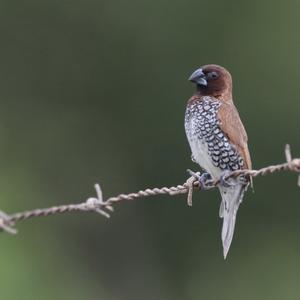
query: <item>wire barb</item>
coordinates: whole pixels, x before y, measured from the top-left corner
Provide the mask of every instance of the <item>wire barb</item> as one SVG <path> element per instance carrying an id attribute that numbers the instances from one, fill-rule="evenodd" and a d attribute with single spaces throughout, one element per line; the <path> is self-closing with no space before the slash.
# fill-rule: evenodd
<path id="1" fill-rule="evenodd" d="M 102 191 L 99 184 L 95 184 L 96 197 L 91 197 L 82 203 L 56 206 L 50 207 L 51 208 L 37 209 L 16 213 L 9 215 L 0 210 L 0 230 L 12 234 L 18 233 L 14 226 L 17 222 L 36 217 L 48 216 L 58 214 L 75 211 L 90 212 L 95 212 L 107 218 L 110 218 L 110 213 L 114 211 L 113 205 L 122 201 L 129 201 L 145 197 L 159 195 L 167 195 L 171 196 L 181 194 L 188 194 L 187 201 L 188 205 L 192 206 L 193 189 L 200 188 L 199 183 L 195 177 L 191 175 L 184 184 L 171 187 L 156 188 L 141 190 L 135 193 L 123 194 L 113 197 L 111 197 L 104 201 Z M 290 171 L 298 173 L 298 186 L 300 186 L 300 158 L 292 158 L 290 146 L 286 144 L 285 151 L 286 162 L 281 164 L 273 165 L 262 168 L 258 170 L 240 170 L 234 171 L 228 174 L 227 178 L 233 177 L 237 177 L 241 175 L 248 175 L 252 177 L 263 176 L 277 172 L 286 171 Z M 216 180 L 211 186 L 216 186 L 220 180 Z"/>
<path id="2" fill-rule="evenodd" d="M 90 211 L 94 211 L 106 217 L 106 218 L 110 218 L 110 214 L 106 212 L 106 211 L 102 209 L 105 208 L 111 212 L 113 212 L 114 209 L 113 208 L 110 204 L 106 204 L 103 200 L 103 198 L 102 191 L 99 184 L 95 184 L 95 188 L 97 197 L 91 197 L 87 199 L 85 203 L 83 203 L 82 210 Z"/>
<path id="3" fill-rule="evenodd" d="M 3 231 L 4 231 L 10 234 L 16 234 L 17 232 L 17 231 L 14 227 L 13 229 L 14 224 L 15 223 L 10 220 L 10 216 L 9 216 L 5 213 L 2 211 L 0 211 L 0 230 Z"/>
<path id="4" fill-rule="evenodd" d="M 299 173 L 297 183 L 297 184 L 300 188 L 300 159 L 292 159 L 291 148 L 289 144 L 286 144 L 285 149 L 285 154 L 287 162 L 291 171 L 297 172 Z"/>
<path id="5" fill-rule="evenodd" d="M 193 196 L 194 184 L 197 180 L 197 174 L 192 171 L 188 169 L 187 171 L 191 174 L 191 177 L 188 178 L 185 183 L 188 189 L 187 204 L 191 207 L 193 203 L 193 199 L 192 198 Z M 198 174 L 200 174 L 199 172 Z M 200 188 L 200 185 L 199 186 Z"/>

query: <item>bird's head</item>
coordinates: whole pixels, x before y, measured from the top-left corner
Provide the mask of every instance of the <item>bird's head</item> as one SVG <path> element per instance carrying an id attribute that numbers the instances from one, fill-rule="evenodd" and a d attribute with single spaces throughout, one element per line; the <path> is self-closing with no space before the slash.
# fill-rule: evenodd
<path id="1" fill-rule="evenodd" d="M 224 98 L 231 97 L 232 87 L 232 81 L 230 73 L 224 68 L 220 66 L 216 65 L 205 65 L 194 71 L 190 77 L 189 76 L 189 81 L 196 83 L 198 93 L 202 95 L 207 95 L 217 97 L 226 97 Z"/>

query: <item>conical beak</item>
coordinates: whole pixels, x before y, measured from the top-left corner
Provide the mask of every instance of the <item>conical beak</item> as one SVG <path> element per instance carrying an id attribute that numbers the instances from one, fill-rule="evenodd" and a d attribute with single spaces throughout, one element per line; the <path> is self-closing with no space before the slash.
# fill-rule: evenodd
<path id="1" fill-rule="evenodd" d="M 202 70 L 203 69 L 198 69 L 192 73 L 188 80 L 195 83 L 199 85 L 207 86 L 207 81 L 205 77 L 205 75 Z"/>

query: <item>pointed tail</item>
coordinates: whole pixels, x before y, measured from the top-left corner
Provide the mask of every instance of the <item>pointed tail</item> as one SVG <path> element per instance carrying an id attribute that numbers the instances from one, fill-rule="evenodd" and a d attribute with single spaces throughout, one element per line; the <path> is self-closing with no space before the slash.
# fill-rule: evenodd
<path id="1" fill-rule="evenodd" d="M 222 237 L 223 249 L 224 259 L 226 259 L 232 240 L 234 232 L 236 217 L 239 206 L 242 201 L 244 193 L 247 188 L 248 187 L 244 185 L 239 183 L 233 186 L 229 187 L 218 186 L 222 197 L 222 200 L 219 213 L 219 217 L 223 218 Z"/>

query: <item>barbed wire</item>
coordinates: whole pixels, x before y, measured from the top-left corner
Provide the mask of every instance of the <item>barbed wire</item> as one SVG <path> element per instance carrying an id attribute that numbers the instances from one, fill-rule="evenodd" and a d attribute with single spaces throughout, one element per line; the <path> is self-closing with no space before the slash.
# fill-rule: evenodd
<path id="1" fill-rule="evenodd" d="M 145 197 L 160 195 L 168 195 L 172 196 L 180 194 L 188 194 L 187 200 L 188 206 L 192 205 L 193 189 L 201 189 L 198 180 L 195 176 L 191 176 L 181 185 L 169 187 L 155 188 L 148 188 L 134 193 L 124 194 L 120 194 L 114 197 L 111 197 L 104 201 L 103 198 L 102 191 L 99 184 L 95 184 L 96 197 L 91 197 L 82 203 L 54 206 L 49 208 L 37 209 L 15 213 L 9 215 L 0 210 L 0 230 L 1 230 L 10 234 L 15 234 L 18 232 L 14 227 L 17 222 L 27 220 L 31 218 L 47 216 L 71 212 L 95 212 L 107 218 L 109 218 L 114 209 L 113 205 L 122 201 L 129 201 Z M 263 176 L 276 172 L 285 171 L 292 171 L 300 174 L 300 158 L 292 158 L 290 146 L 286 144 L 285 151 L 286 162 L 281 164 L 267 166 L 258 170 L 239 170 L 229 173 L 225 178 L 237 177 L 241 175 L 247 175 L 252 177 Z M 212 187 L 218 185 L 219 179 L 211 184 Z M 298 175 L 298 186 L 300 186 L 300 175 Z"/>

